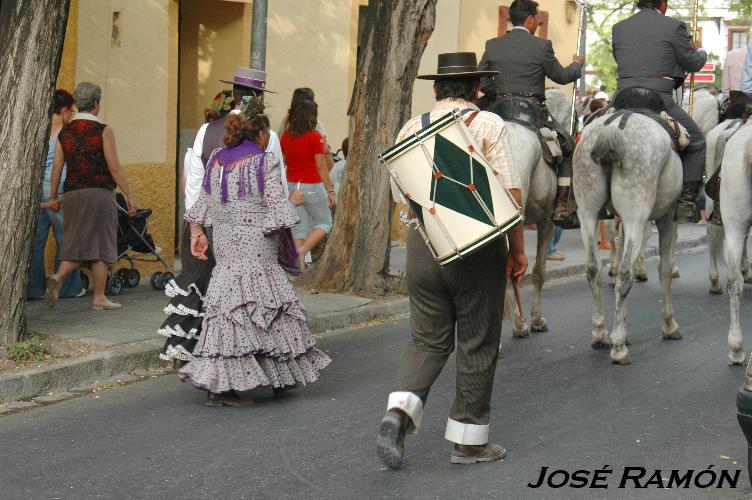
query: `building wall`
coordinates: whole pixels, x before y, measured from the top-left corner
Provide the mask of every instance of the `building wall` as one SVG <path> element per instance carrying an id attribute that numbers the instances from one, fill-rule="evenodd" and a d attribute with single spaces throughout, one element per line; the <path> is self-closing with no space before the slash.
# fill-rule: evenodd
<path id="1" fill-rule="evenodd" d="M 103 95 L 100 116 L 115 132 L 118 154 L 140 208 L 152 208 L 153 214 L 149 220 L 149 230 L 158 246 L 163 249 L 162 256 L 171 264 L 174 256 L 175 198 L 177 28 L 178 8 L 176 0 L 79 0 L 75 82 L 90 81 L 101 86 Z M 113 12 L 119 12 L 119 37 L 113 37 Z M 144 275 L 158 269 L 155 265 L 144 265 L 139 267 Z"/>

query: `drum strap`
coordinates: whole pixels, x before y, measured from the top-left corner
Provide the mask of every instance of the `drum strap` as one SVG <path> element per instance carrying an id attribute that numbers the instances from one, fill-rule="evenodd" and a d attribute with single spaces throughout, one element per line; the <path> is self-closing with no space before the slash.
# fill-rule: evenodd
<path id="1" fill-rule="evenodd" d="M 469 113 L 471 114 L 465 119 L 465 125 L 469 127 L 470 123 L 472 122 L 479 112 L 479 110 L 474 110 L 471 108 L 466 108 L 460 112 L 461 116 L 464 116 Z M 427 128 L 430 124 L 430 111 L 421 115 L 421 122 L 422 128 Z"/>

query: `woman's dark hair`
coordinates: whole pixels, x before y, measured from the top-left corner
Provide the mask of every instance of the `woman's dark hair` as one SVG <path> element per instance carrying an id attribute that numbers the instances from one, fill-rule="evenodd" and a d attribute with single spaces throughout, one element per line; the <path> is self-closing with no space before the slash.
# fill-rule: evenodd
<path id="1" fill-rule="evenodd" d="M 314 93 L 312 89 L 305 87 L 297 88 L 293 91 L 290 107 L 288 110 L 284 126 L 285 130 L 289 130 L 290 128 L 291 117 L 295 108 L 303 101 L 309 101 L 314 102 Z"/>
<path id="2" fill-rule="evenodd" d="M 509 14 L 511 22 L 513 26 L 521 26 L 529 16 L 535 16 L 538 12 L 539 4 L 532 0 L 514 0 L 509 9 Z"/>
<path id="3" fill-rule="evenodd" d="M 70 93 L 65 90 L 57 89 L 54 95 L 54 103 L 53 110 L 54 114 L 60 114 L 63 109 L 72 107 L 75 103 L 75 99 Z"/>
<path id="4" fill-rule="evenodd" d="M 228 115 L 225 119 L 225 130 L 224 141 L 227 147 L 234 147 L 246 140 L 255 142 L 258 138 L 260 133 L 269 128 L 269 120 L 267 116 L 263 114 L 264 106 L 260 99 L 256 98 L 251 100 L 241 113 Z"/>
<path id="5" fill-rule="evenodd" d="M 589 109 L 591 113 L 594 113 L 602 109 L 607 106 L 608 102 L 604 99 L 601 98 L 597 99 L 592 99 L 589 104 Z"/>
<path id="6" fill-rule="evenodd" d="M 640 9 L 658 9 L 663 2 L 668 0 L 637 0 L 636 7 Z"/>
<path id="7" fill-rule="evenodd" d="M 462 78 L 439 79 L 434 82 L 436 100 L 449 99 L 462 99 L 468 101 L 475 100 L 480 81 L 479 77 Z"/>
<path id="8" fill-rule="evenodd" d="M 287 130 L 290 131 L 293 137 L 298 137 L 316 128 L 318 112 L 318 107 L 315 102 L 308 100 L 303 100 L 291 109 L 288 117 Z"/>

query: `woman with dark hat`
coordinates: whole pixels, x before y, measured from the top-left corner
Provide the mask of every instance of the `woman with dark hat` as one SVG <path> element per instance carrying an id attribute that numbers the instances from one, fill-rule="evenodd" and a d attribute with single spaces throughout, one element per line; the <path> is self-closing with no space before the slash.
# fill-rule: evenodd
<path id="1" fill-rule="evenodd" d="M 490 402 L 501 331 L 506 276 L 519 282 L 527 267 L 522 228 L 519 224 L 508 231 L 509 252 L 504 238 L 499 238 L 464 258 L 440 268 L 418 231 L 410 226 L 407 243 L 407 279 L 411 310 L 412 336 L 403 354 L 395 391 L 388 396 L 387 412 L 380 425 L 377 443 L 377 455 L 390 468 L 400 468 L 404 451 L 404 434 L 418 432 L 423 416 L 423 408 L 432 385 L 456 347 L 457 353 L 456 395 L 447 424 L 445 438 L 455 444 L 450 459 L 451 463 L 466 464 L 499 460 L 507 454 L 501 446 L 489 443 Z M 478 95 L 481 77 L 497 74 L 492 71 L 478 71 L 475 53 L 439 54 L 437 74 L 417 77 L 434 81 L 436 104 L 428 113 L 413 118 L 405 124 L 398 136 L 397 142 L 404 140 L 431 122 L 443 117 L 454 110 L 467 111 L 466 125 L 489 164 L 499 175 L 495 176 L 521 206 L 520 179 L 512 163 L 508 132 L 502 119 L 493 113 L 481 111 L 471 103 Z M 401 194 L 393 184 L 394 199 L 402 199 Z"/>

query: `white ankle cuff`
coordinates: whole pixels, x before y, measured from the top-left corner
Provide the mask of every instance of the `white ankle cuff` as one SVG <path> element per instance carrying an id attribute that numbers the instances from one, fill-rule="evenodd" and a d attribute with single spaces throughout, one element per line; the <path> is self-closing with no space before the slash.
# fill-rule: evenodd
<path id="1" fill-rule="evenodd" d="M 423 404 L 421 400 L 416 394 L 405 391 L 391 392 L 388 399 L 387 411 L 394 409 L 399 409 L 409 416 L 410 420 L 407 431 L 412 434 L 417 433 L 421 425 L 423 413 Z"/>

